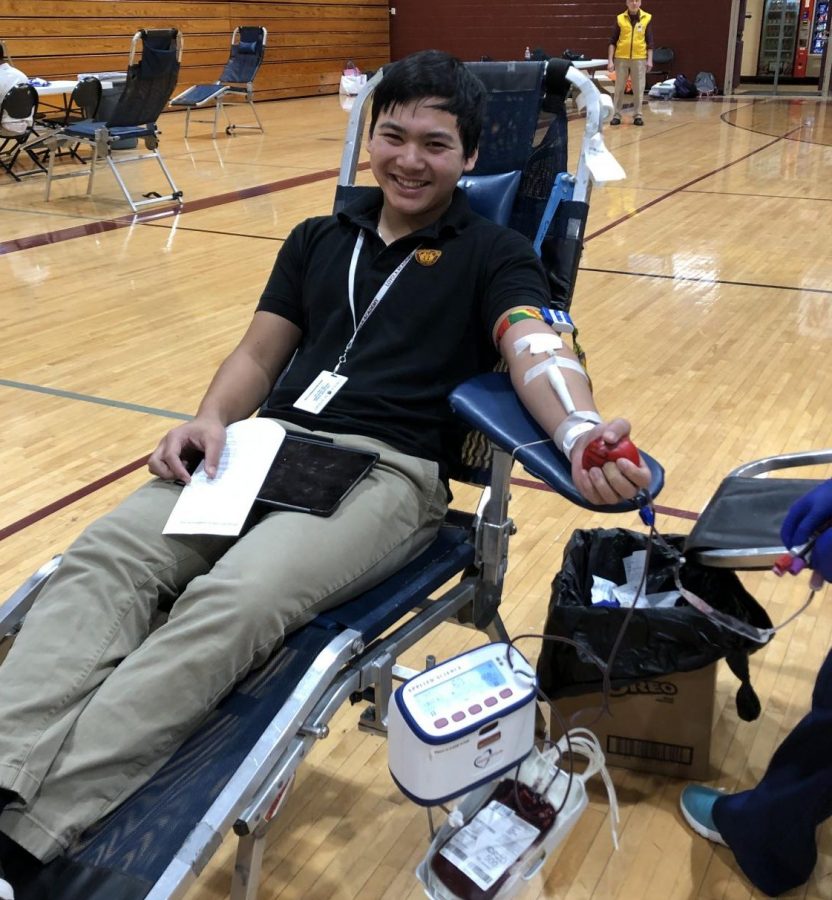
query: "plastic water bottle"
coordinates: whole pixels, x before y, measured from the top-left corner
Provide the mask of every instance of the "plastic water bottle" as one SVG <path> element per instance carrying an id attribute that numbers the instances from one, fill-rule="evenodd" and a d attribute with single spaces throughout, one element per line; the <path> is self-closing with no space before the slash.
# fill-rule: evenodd
<path id="1" fill-rule="evenodd" d="M 524 59 L 527 61 L 531 60 L 531 51 L 529 46 L 526 46 L 524 53 Z"/>

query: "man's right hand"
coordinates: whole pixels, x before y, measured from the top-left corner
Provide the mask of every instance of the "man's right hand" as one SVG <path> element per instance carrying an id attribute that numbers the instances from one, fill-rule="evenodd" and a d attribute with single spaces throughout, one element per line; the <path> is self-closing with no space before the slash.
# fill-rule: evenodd
<path id="1" fill-rule="evenodd" d="M 225 426 L 217 419 L 198 418 L 178 426 L 167 433 L 149 458 L 148 466 L 152 474 L 166 480 L 178 480 L 188 484 L 191 476 L 183 462 L 198 454 L 204 455 L 205 470 L 210 479 L 215 476 L 220 457 L 226 438 Z"/>

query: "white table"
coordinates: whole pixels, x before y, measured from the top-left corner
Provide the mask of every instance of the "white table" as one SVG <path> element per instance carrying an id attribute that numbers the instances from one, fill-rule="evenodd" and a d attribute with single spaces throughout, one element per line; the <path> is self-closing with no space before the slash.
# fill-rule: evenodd
<path id="1" fill-rule="evenodd" d="M 44 107 L 50 112 L 66 113 L 69 109 L 71 94 L 81 79 L 88 76 L 82 74 L 77 80 L 53 80 L 43 86 L 33 85 L 39 98 L 62 96 L 61 104 L 55 103 L 45 103 Z M 111 80 L 101 80 L 102 90 L 111 89 L 115 80 L 122 80 L 126 77 L 126 73 L 101 73 L 111 76 Z"/>
<path id="2" fill-rule="evenodd" d="M 61 95 L 71 94 L 77 84 L 77 80 L 55 80 L 46 85 L 33 85 L 39 97 Z"/>

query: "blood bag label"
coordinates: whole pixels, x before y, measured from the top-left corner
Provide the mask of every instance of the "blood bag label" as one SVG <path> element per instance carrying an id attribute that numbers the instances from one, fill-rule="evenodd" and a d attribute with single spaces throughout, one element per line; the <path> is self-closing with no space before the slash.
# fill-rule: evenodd
<path id="1" fill-rule="evenodd" d="M 473 819 L 455 834 L 439 852 L 482 889 L 487 891 L 500 877 L 534 842 L 540 833 L 538 829 L 522 819 L 512 810 L 494 799 L 479 811 Z"/>

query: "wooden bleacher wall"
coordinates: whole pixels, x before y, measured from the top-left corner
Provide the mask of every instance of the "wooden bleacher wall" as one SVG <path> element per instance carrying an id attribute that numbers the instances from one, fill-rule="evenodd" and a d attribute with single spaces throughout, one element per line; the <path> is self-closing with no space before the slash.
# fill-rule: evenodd
<path id="1" fill-rule="evenodd" d="M 266 56 L 255 82 L 255 99 L 262 100 L 336 93 L 345 60 L 351 57 L 361 69 L 374 69 L 390 60 L 387 0 L 336 0 L 327 4 L 308 0 L 249 0 L 245 2 L 201 0 L 0 0 L 0 33 L 12 62 L 28 75 L 54 79 L 73 78 L 82 72 L 124 71 L 132 35 L 141 28 L 178 27 L 184 34 L 184 51 L 178 92 L 194 84 L 215 82 L 228 56 L 231 31 L 238 25 L 264 25 L 268 31 Z"/>

